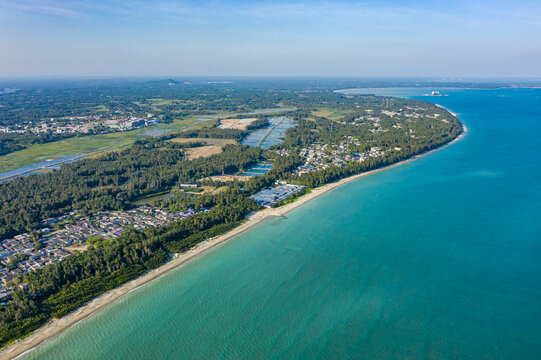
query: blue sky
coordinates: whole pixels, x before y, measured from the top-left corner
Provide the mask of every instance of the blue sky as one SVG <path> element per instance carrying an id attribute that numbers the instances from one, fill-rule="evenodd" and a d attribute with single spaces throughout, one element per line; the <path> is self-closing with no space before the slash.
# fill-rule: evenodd
<path id="1" fill-rule="evenodd" d="M 61 0 L 0 0 L 0 76 L 120 76 L 143 75 L 267 76 L 472 77 L 499 77 L 541 78 L 541 1 L 351 1 L 200 1 L 158 0 L 154 1 L 124 0 L 97 1 Z"/>

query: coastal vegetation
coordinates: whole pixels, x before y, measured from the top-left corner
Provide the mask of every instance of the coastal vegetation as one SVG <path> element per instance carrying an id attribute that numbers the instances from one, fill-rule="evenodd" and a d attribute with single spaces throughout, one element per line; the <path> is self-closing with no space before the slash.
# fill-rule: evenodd
<path id="1" fill-rule="evenodd" d="M 232 190 L 201 198 L 201 205 L 212 206 L 212 210 L 159 228 L 148 228 L 141 232 L 130 229 L 116 239 L 89 246 L 87 250 L 56 263 L 26 274 L 21 274 L 17 282 L 25 285 L 14 292 L 14 300 L 0 308 L 0 344 L 4 344 L 33 330 L 40 326 L 51 317 L 58 318 L 75 309 L 90 299 L 166 262 L 169 258 L 168 253 L 185 251 L 207 238 L 218 235 L 234 227 L 248 212 L 258 209 L 259 205 L 242 195 L 239 191 Z M 182 200 L 177 199 L 174 206 L 181 206 Z"/>
<path id="2" fill-rule="evenodd" d="M 0 183 L 0 238 L 12 236 L 18 233 L 38 228 L 42 219 L 63 214 L 74 209 L 81 209 L 86 212 L 110 209 L 124 209 L 130 207 L 130 202 L 143 196 L 171 189 L 178 182 L 194 182 L 201 178 L 217 174 L 234 173 L 245 170 L 252 164 L 261 159 L 261 150 L 257 148 L 249 148 L 239 145 L 226 145 L 221 153 L 207 157 L 187 160 L 183 148 L 191 145 L 170 142 L 160 139 L 137 140 L 130 148 L 116 153 L 108 153 L 97 159 L 86 159 L 63 166 L 57 171 L 37 176 L 30 176 Z"/>
<path id="3" fill-rule="evenodd" d="M 111 109 L 129 108 L 138 113 L 149 107 L 170 119 L 185 114 L 250 112 L 258 108 L 286 107 L 281 114 L 295 121 L 295 126 L 286 131 L 282 142 L 266 150 L 241 144 L 252 131 L 269 127 L 269 115 L 250 115 L 258 118 L 243 129 L 219 128 L 219 119 L 206 121 L 204 125 L 155 137 L 137 138 L 121 149 L 67 164 L 52 172 L 20 178 L 0 183 L 0 240 L 25 232 L 35 232 L 46 225 L 43 220 L 76 211 L 89 216 L 102 210 L 124 210 L 134 207 L 136 201 L 158 194 L 172 193 L 174 197 L 153 201 L 169 211 L 195 211 L 194 215 L 160 226 L 152 226 L 138 230 L 129 226 L 117 237 L 110 239 L 92 238 L 86 241 L 87 249 L 28 273 L 21 272 L 8 284 L 14 291 L 11 301 L 0 307 L 0 345 L 4 345 L 36 329 L 52 318 L 62 317 L 95 297 L 163 264 L 176 254 L 186 252 L 201 242 L 224 233 L 242 223 L 248 214 L 262 207 L 249 197 L 279 182 L 287 182 L 308 187 L 304 191 L 273 206 L 288 204 L 311 189 L 350 176 L 396 163 L 450 142 L 463 131 L 460 122 L 446 110 L 423 101 L 371 96 L 345 96 L 328 87 L 270 84 L 263 86 L 251 83 L 214 85 L 151 82 L 95 92 L 78 90 L 62 101 L 86 101 L 87 107 L 72 107 L 69 113 L 79 111 L 86 114 L 97 107 Z M 31 117 L 68 116 L 51 94 L 47 105 L 38 105 Z M 262 161 L 273 165 L 268 172 L 239 180 L 240 174 Z M 7 122 L 20 121 L 26 111 L 4 111 Z M 189 156 L 211 145 L 219 147 L 219 151 L 199 156 Z M 230 174 L 232 181 L 211 181 L 209 177 Z M 221 191 L 199 191 L 201 185 L 220 187 Z M 25 92 L 18 101 L 12 94 L 10 102 L 23 101 Z M 177 190 L 182 184 L 188 191 Z M 17 261 L 8 265 L 16 268 Z M 68 94 L 58 88 L 59 94 Z"/>

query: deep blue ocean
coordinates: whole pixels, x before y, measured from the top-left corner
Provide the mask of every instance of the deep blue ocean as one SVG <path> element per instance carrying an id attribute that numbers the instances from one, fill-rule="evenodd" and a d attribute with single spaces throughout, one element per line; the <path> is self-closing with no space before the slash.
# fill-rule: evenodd
<path id="1" fill-rule="evenodd" d="M 326 194 L 282 217 L 271 219 L 167 275 L 130 294 L 30 354 L 27 359 L 445 359 L 541 359 L 541 89 L 466 90 L 462 89 L 440 89 L 449 96 L 426 97 L 427 89 L 379 89 L 378 94 L 413 97 L 437 103 L 456 113 L 469 130 L 464 139 L 415 161 L 355 181 Z"/>

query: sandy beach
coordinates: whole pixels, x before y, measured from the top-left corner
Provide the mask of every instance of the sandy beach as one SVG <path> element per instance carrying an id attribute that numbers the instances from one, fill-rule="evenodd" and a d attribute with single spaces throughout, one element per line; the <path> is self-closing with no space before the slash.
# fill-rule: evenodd
<path id="1" fill-rule="evenodd" d="M 315 189 L 310 193 L 303 196 L 294 202 L 278 208 L 269 208 L 253 213 L 239 226 L 225 234 L 205 241 L 186 253 L 180 254 L 164 265 L 119 287 L 101 295 L 75 311 L 60 319 L 54 319 L 25 338 L 11 344 L 0 352 L 0 359 L 13 359 L 24 355 L 55 337 L 96 312 L 103 309 L 109 304 L 127 294 L 174 269 L 210 249 L 221 244 L 243 232 L 272 217 L 281 216 L 298 207 L 340 186 L 363 177 L 411 162 L 418 158 L 439 150 L 460 140 L 467 133 L 467 129 L 463 124 L 463 132 L 456 139 L 445 145 L 409 159 L 386 167 L 356 175 L 323 186 Z"/>

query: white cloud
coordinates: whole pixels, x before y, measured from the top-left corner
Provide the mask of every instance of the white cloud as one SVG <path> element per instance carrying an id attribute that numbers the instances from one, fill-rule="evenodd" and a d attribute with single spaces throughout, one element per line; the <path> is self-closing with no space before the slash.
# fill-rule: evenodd
<path id="1" fill-rule="evenodd" d="M 83 14 L 67 5 L 66 7 L 64 3 L 50 1 L 34 1 L 30 0 L 12 1 L 5 0 L 0 2 L 0 7 L 5 11 L 5 15 L 9 15 L 13 13 L 29 13 L 67 17 L 77 17 Z"/>

